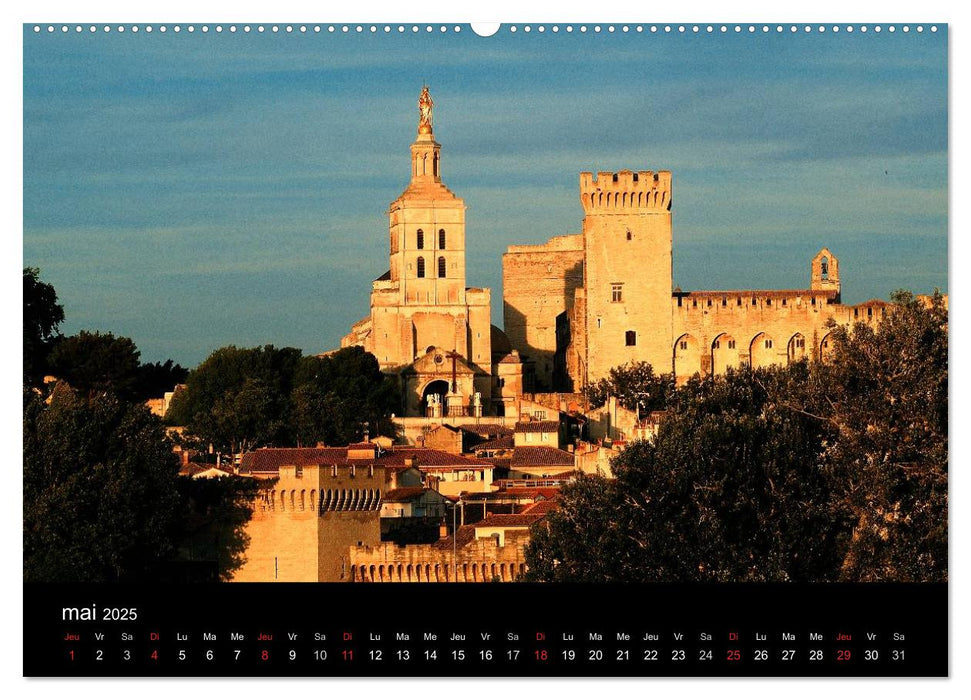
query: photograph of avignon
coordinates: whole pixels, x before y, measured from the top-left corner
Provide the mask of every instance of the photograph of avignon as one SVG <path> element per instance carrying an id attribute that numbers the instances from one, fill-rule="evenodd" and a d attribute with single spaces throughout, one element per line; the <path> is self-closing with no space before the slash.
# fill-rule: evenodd
<path id="1" fill-rule="evenodd" d="M 24 29 L 23 132 L 23 564 L 25 582 L 320 582 L 349 584 L 571 582 L 945 582 L 948 578 L 948 244 L 947 31 L 777 31 L 775 25 L 737 32 L 664 32 L 641 26 L 508 27 L 489 38 L 449 26 L 219 25 L 170 25 L 111 31 Z"/>

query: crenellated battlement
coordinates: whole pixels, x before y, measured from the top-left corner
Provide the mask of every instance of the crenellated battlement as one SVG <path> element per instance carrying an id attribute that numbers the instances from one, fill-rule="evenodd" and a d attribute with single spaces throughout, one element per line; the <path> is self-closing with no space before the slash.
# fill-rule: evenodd
<path id="1" fill-rule="evenodd" d="M 637 171 L 624 170 L 617 172 L 597 172 L 596 177 L 590 172 L 580 172 L 580 198 L 585 213 L 603 213 L 645 210 L 659 212 L 670 211 L 672 187 L 670 171 Z"/>

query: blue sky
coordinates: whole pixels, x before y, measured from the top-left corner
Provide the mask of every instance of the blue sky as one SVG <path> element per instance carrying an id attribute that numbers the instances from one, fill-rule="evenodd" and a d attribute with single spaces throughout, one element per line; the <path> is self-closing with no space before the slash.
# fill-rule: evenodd
<path id="1" fill-rule="evenodd" d="M 668 169 L 674 174 L 674 280 L 683 289 L 806 287 L 811 257 L 825 244 L 840 258 L 845 301 L 853 303 L 906 288 L 921 292 L 947 288 L 947 36 L 943 25 L 937 33 L 657 34 L 501 33 L 486 40 L 471 33 L 365 34 L 40 33 L 24 29 L 24 264 L 40 267 L 43 279 L 55 285 L 66 310 L 63 331 L 106 330 L 133 338 L 147 361 L 171 359 L 192 367 L 221 345 L 289 344 L 310 353 L 332 349 L 353 322 L 366 315 L 370 281 L 387 270 L 387 206 L 407 184 L 419 89 L 427 81 L 436 102 L 435 135 L 443 145 L 444 182 L 467 202 L 468 284 L 493 288 L 493 321 L 501 326 L 501 255 L 507 246 L 580 231 L 578 173 L 583 170 Z"/>

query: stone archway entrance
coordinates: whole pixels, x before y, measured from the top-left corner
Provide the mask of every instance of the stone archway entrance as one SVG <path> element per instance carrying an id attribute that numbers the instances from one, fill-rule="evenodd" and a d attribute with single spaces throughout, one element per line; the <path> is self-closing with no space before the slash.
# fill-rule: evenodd
<path id="1" fill-rule="evenodd" d="M 436 393 L 439 397 L 440 402 L 439 411 L 439 416 L 445 415 L 445 409 L 444 404 L 446 395 L 449 393 L 449 383 L 444 380 L 434 380 L 427 384 L 422 393 L 422 410 L 425 416 L 432 417 L 432 405 L 429 398 Z"/>

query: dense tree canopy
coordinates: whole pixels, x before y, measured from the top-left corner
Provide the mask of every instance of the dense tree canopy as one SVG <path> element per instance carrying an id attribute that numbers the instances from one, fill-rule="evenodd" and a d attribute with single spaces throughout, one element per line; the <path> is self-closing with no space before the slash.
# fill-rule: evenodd
<path id="1" fill-rule="evenodd" d="M 111 392 L 121 399 L 128 400 L 134 399 L 139 380 L 140 354 L 131 338 L 117 337 L 110 333 L 82 331 L 76 335 L 60 338 L 54 345 L 48 358 L 51 372 L 83 395 L 105 392 Z"/>
<path id="2" fill-rule="evenodd" d="M 139 578 L 147 568 L 171 557 L 181 526 L 180 498 L 176 486 L 178 464 L 160 421 L 145 408 L 121 401 L 108 393 L 86 398 L 62 383 L 56 386 L 47 405 L 32 389 L 24 391 L 24 576 L 26 581 L 106 581 Z"/>
<path id="3" fill-rule="evenodd" d="M 262 446 L 345 444 L 361 438 L 367 422 L 372 434 L 390 427 L 389 417 L 396 405 L 396 396 L 392 383 L 381 373 L 376 358 L 357 347 L 346 348 L 325 357 L 302 357 L 298 349 L 264 346 L 250 349 L 227 347 L 216 351 L 187 377 L 185 389 L 174 396 L 167 418 L 168 423 L 187 426 L 188 431 L 221 452 L 235 454 Z"/>
<path id="4" fill-rule="evenodd" d="M 832 482 L 842 485 L 838 506 L 854 520 L 853 536 L 840 575 L 845 580 L 941 581 L 947 579 L 948 452 L 948 321 L 943 299 L 938 293 L 926 303 L 905 292 L 897 292 L 885 319 L 874 329 L 862 323 L 850 328 L 835 328 L 832 335 L 835 351 L 832 361 L 818 367 L 814 391 L 806 402 L 807 410 L 825 419 L 838 433 L 838 438 L 827 445 L 824 454 Z"/>
<path id="5" fill-rule="evenodd" d="M 610 369 L 608 376 L 586 387 L 584 393 L 592 409 L 605 405 L 610 396 L 615 396 L 621 405 L 632 411 L 649 412 L 666 408 L 674 390 L 673 376 L 669 374 L 661 375 L 655 374 L 653 367 L 647 362 L 634 362 Z"/>
<path id="6" fill-rule="evenodd" d="M 678 390 L 654 442 L 633 443 L 613 463 L 616 481 L 587 476 L 563 489 L 562 508 L 536 527 L 527 552 L 528 577 L 535 580 L 719 581 L 947 581 L 947 316 L 939 296 L 927 304 L 899 293 L 877 329 L 864 324 L 833 330 L 833 353 L 826 363 L 799 363 L 783 368 L 733 371 L 709 380 L 694 379 Z"/>
<path id="7" fill-rule="evenodd" d="M 589 476 L 565 490 L 564 509 L 550 516 L 548 528 L 530 546 L 530 571 L 540 579 L 573 580 L 696 581 L 826 581 L 839 566 L 829 488 L 819 468 L 818 450 L 826 429 L 818 420 L 772 405 L 770 394 L 778 385 L 800 380 L 806 369 L 801 364 L 787 371 L 734 372 L 714 382 L 693 381 L 681 392 L 679 409 L 664 421 L 656 441 L 633 443 L 613 461 L 616 482 Z M 598 556 L 602 561 L 592 568 L 588 556 Z"/>
<path id="8" fill-rule="evenodd" d="M 47 371 L 46 358 L 53 340 L 57 337 L 59 325 L 64 321 L 64 309 L 58 302 L 56 291 L 51 285 L 39 280 L 39 269 L 27 267 L 23 269 L 23 375 L 25 383 L 35 385 Z"/>

